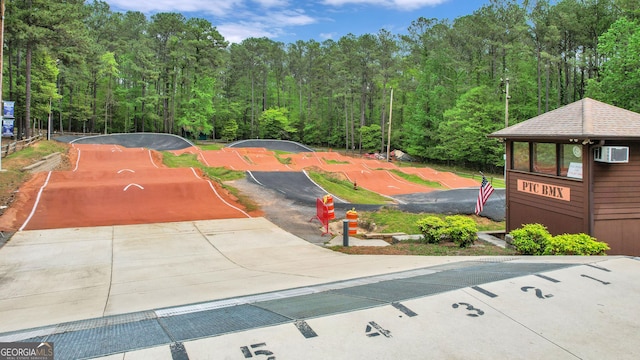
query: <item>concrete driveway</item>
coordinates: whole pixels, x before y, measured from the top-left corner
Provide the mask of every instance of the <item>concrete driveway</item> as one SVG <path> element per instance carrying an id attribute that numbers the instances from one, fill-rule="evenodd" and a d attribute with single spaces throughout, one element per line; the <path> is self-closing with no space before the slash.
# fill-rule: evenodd
<path id="1" fill-rule="evenodd" d="M 349 256 L 331 251 L 299 239 L 262 218 L 148 224 L 18 232 L 0 251 L 0 341 L 53 341 L 57 359 L 101 358 L 114 359 L 223 359 L 270 358 L 348 359 L 501 358 L 633 359 L 640 355 L 635 342 L 640 325 L 636 304 L 640 296 L 640 284 L 635 280 L 640 270 L 640 261 L 626 257 L 482 257 Z"/>

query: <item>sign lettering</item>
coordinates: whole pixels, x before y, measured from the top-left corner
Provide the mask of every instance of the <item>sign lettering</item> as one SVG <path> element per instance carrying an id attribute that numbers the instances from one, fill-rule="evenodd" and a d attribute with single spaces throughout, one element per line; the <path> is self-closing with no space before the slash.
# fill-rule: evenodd
<path id="1" fill-rule="evenodd" d="M 566 187 L 559 186 L 517 179 L 517 190 L 521 192 L 552 198 L 565 201 L 570 201 L 570 188 Z"/>

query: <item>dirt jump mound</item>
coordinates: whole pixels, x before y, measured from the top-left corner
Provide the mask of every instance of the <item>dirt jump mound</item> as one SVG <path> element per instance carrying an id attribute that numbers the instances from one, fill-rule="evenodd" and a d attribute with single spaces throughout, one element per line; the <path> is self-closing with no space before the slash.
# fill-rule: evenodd
<path id="1" fill-rule="evenodd" d="M 278 150 L 293 153 L 310 152 L 314 152 L 314 150 L 302 144 L 296 142 L 285 140 L 254 139 L 256 140 L 243 140 L 232 143 L 226 147 L 239 148 L 265 148 L 271 150 Z"/>

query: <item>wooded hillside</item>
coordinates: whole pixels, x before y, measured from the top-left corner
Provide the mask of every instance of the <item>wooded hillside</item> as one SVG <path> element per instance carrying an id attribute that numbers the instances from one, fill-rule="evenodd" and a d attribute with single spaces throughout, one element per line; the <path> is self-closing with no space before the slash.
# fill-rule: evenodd
<path id="1" fill-rule="evenodd" d="M 263 38 L 250 38 L 230 45 L 209 21 L 173 13 L 158 13 L 148 18 L 140 12 L 114 13 L 105 2 L 76 0 L 6 0 L 3 99 L 16 101 L 15 111 L 19 135 L 25 138 L 34 127 L 44 127 L 51 111 L 55 131 L 118 133 L 129 132 L 164 132 L 229 141 L 256 137 L 295 140 L 311 145 L 366 151 L 386 151 L 390 98 L 393 89 L 391 149 L 400 149 L 422 159 L 490 169 L 503 165 L 503 146 L 485 135 L 510 124 L 511 125 L 587 96 L 640 113 L 640 5 L 637 0 L 587 0 L 533 1 L 493 0 L 474 13 L 451 21 L 418 17 L 404 34 L 393 34 L 382 28 L 377 34 L 347 35 L 335 41 L 298 41 L 286 44 Z M 507 83 L 510 94 L 508 120 L 505 113 Z"/>

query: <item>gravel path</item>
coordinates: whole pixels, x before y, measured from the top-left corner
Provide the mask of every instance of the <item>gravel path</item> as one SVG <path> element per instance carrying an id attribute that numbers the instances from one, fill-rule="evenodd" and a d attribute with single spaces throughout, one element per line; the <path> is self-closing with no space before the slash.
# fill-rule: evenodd
<path id="1" fill-rule="evenodd" d="M 261 208 L 265 213 L 266 218 L 284 230 L 297 236 L 311 243 L 322 246 L 333 238 L 329 235 L 322 236 L 322 228 L 320 223 L 315 217 L 316 212 L 315 203 L 306 205 L 293 200 L 288 199 L 278 192 L 261 186 L 244 179 L 227 182 L 230 186 L 235 187 L 259 204 Z"/>

